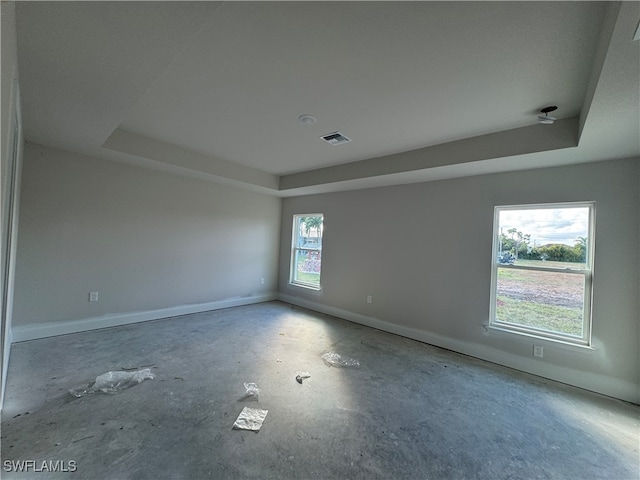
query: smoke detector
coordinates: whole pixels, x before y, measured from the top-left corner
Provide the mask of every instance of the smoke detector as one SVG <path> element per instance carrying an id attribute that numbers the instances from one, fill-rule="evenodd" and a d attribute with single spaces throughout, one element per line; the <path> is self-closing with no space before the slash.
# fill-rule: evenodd
<path id="1" fill-rule="evenodd" d="M 312 124 L 316 123 L 317 119 L 313 116 L 308 114 L 303 114 L 298 117 L 298 119 L 301 123 L 309 125 Z"/>
<path id="2" fill-rule="evenodd" d="M 555 106 L 549 106 L 539 110 L 545 115 L 538 115 L 538 122 L 542 124 L 553 124 L 557 118 L 549 116 L 548 113 L 555 111 L 559 107 Z"/>
<path id="3" fill-rule="evenodd" d="M 337 131 L 320 137 L 328 143 L 335 146 L 351 142 L 351 139 L 350 139 L 341 133 Z"/>

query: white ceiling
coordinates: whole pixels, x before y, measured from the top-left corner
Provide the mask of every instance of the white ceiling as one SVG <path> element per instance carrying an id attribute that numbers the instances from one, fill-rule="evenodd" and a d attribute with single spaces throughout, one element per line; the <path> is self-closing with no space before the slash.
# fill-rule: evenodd
<path id="1" fill-rule="evenodd" d="M 399 183 L 526 168 L 640 156 L 639 123 L 640 42 L 632 40 L 640 18 L 639 2 L 286 2 L 181 2 L 19 2 L 17 10 L 18 50 L 25 137 L 29 141 L 134 164 L 208 178 L 282 196 Z M 550 127 L 536 124 L 539 109 L 554 104 L 560 121 Z M 337 147 L 324 143 L 319 136 L 338 130 L 354 140 Z M 306 113 L 318 118 L 314 125 L 301 124 L 296 117 Z"/>

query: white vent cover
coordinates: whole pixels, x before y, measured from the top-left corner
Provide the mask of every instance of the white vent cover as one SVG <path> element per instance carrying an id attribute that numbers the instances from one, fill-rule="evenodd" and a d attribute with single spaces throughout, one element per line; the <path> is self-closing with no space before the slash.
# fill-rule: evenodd
<path id="1" fill-rule="evenodd" d="M 349 138 L 339 132 L 334 132 L 329 134 L 321 136 L 323 140 L 332 145 L 339 145 L 351 142 Z"/>

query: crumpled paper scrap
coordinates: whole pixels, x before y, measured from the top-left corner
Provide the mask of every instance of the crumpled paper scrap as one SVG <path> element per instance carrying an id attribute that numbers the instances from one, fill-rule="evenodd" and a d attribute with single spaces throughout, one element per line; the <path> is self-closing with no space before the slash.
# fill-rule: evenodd
<path id="1" fill-rule="evenodd" d="M 248 407 L 244 407 L 234 423 L 233 428 L 236 429 L 241 429 L 255 431 L 259 431 L 266 417 L 268 410 L 264 410 Z"/>

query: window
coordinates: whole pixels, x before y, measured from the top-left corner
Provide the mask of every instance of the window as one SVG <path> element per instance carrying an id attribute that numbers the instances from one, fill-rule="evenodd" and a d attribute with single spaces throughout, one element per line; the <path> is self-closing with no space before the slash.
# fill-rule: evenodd
<path id="1" fill-rule="evenodd" d="M 320 286 L 322 245 L 323 225 L 323 214 L 308 214 L 306 215 L 294 215 L 293 220 L 292 251 L 291 262 L 290 283 L 296 285 L 319 290 Z"/>
<path id="2" fill-rule="evenodd" d="M 593 260 L 594 203 L 566 203 L 560 204 L 495 207 L 490 326 L 503 330 L 581 345 L 590 345 L 590 315 Z"/>

